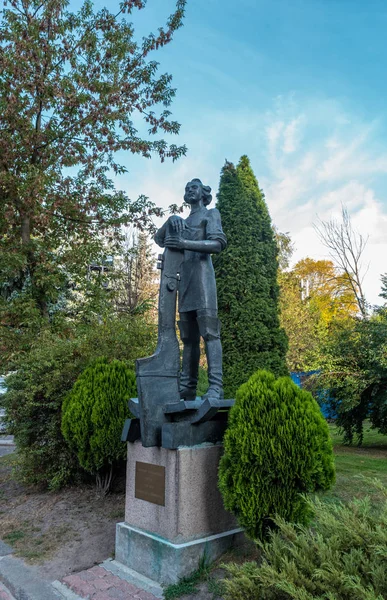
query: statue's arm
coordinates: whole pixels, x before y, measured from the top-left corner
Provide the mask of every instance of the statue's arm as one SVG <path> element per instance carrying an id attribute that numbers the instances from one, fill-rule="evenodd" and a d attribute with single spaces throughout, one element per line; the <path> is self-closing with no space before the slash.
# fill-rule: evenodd
<path id="1" fill-rule="evenodd" d="M 164 247 L 164 243 L 167 227 L 168 220 L 167 222 L 163 224 L 163 225 L 156 233 L 154 237 L 154 239 L 157 245 L 161 247 Z"/>
<path id="2" fill-rule="evenodd" d="M 168 219 L 163 225 L 156 233 L 154 237 L 155 242 L 161 247 L 166 247 L 166 237 L 168 240 L 170 235 L 178 235 L 182 233 L 187 226 L 184 220 L 180 216 L 176 215 L 171 215 Z"/>
<path id="3" fill-rule="evenodd" d="M 164 239 L 164 245 L 169 248 L 179 249 L 211 254 L 216 254 L 222 251 L 226 245 L 227 241 L 222 229 L 219 210 L 213 209 L 208 212 L 208 219 L 206 231 L 206 235 L 207 239 L 203 240 L 193 240 L 185 239 L 180 234 L 179 236 L 167 234 Z"/>
<path id="4" fill-rule="evenodd" d="M 200 241 L 188 240 L 183 240 L 183 249 L 205 253 L 215 254 L 220 252 L 222 249 L 221 243 L 216 240 L 204 240 Z"/>

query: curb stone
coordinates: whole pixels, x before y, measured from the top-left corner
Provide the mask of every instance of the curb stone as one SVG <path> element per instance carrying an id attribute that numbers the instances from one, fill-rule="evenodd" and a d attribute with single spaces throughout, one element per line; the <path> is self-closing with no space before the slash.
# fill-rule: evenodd
<path id="1" fill-rule="evenodd" d="M 0 582 L 0 599 L 3 600 L 16 600 L 15 598 L 5 586 Z"/>
<path id="2" fill-rule="evenodd" d="M 1 540 L 0 541 L 0 560 L 3 556 L 4 557 L 13 553 L 13 549 L 7 544 Z"/>
<path id="3" fill-rule="evenodd" d="M 23 561 L 9 554 L 0 558 L 0 580 L 17 600 L 58 600 L 63 598 L 59 591 L 55 590 L 49 582 L 43 580 L 36 574 L 35 570 L 24 563 Z"/>
<path id="4" fill-rule="evenodd" d="M 56 591 L 58 591 L 60 595 L 60 598 L 62 598 L 66 600 L 85 600 L 76 594 L 65 585 L 59 581 L 57 580 L 56 580 L 52 582 L 52 585 Z"/>

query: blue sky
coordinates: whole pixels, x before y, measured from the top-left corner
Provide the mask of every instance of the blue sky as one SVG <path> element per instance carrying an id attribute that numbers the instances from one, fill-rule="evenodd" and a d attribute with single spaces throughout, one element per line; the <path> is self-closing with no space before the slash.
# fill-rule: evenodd
<path id="1" fill-rule="evenodd" d="M 265 195 L 273 221 L 279 229 L 290 233 L 296 245 L 295 260 L 307 256 L 317 258 L 328 257 L 313 231 L 313 222 L 339 215 L 341 203 L 347 206 L 356 229 L 369 238 L 364 264 L 370 263 L 365 280 L 365 290 L 369 302 L 379 303 L 380 274 L 387 271 L 387 122 L 386 107 L 387 85 L 386 69 L 387 61 L 387 2 L 380 0 L 243 0 L 188 0 L 185 26 L 177 32 L 171 44 L 153 55 L 160 63 L 160 71 L 172 73 L 177 93 L 172 109 L 173 115 L 182 125 L 180 137 L 171 141 L 188 145 L 187 156 L 175 163 L 159 164 L 155 158 L 149 161 L 128 155 L 121 158 L 130 171 L 116 182 L 134 198 L 142 192 L 162 206 L 181 201 L 186 180 L 199 177 L 217 191 L 220 171 L 225 159 L 236 163 L 242 154 L 247 154 Z M 149 0 L 146 9 L 132 16 L 140 36 L 164 23 L 173 8 L 173 0 Z M 95 7 L 103 6 L 105 2 L 98 0 Z M 112 10 L 115 2 L 111 0 L 109 6 Z"/>

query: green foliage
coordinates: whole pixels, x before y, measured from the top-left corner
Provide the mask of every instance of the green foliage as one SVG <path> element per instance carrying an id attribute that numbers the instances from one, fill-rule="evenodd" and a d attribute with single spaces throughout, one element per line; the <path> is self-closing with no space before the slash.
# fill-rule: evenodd
<path id="1" fill-rule="evenodd" d="M 290 599 L 307 600 L 314 598 L 332 600 L 382 600 L 387 598 L 387 502 L 373 505 L 368 498 L 361 500 L 353 500 L 349 504 L 333 503 L 325 503 L 318 499 L 307 502 L 314 515 L 313 527 L 309 528 L 287 523 L 281 518 L 276 519 L 278 530 L 270 534 L 270 539 L 261 545 L 263 557 L 262 563 L 249 562 L 242 565 L 225 565 L 230 577 L 224 581 L 225 592 L 224 596 L 225 600 L 284 600 Z M 384 496 L 387 497 L 387 489 L 384 487 Z"/>
<path id="2" fill-rule="evenodd" d="M 74 12 L 67 0 L 4 0 L 0 15 L 0 325 L 1 349 L 9 362 L 16 352 L 28 351 L 35 335 L 62 306 L 73 287 L 87 294 L 92 286 L 87 279 L 87 266 L 105 253 L 117 254 L 117 244 L 122 238 L 122 225 L 132 224 L 144 228 L 152 228 L 152 217 L 163 212 L 144 196 L 132 199 L 123 191 L 115 188 L 111 175 L 125 173 L 130 154 L 174 160 L 185 154 L 187 148 L 166 141 L 163 137 L 179 133 L 180 125 L 172 119 L 169 109 L 175 94 L 169 74 L 159 72 L 153 53 L 172 41 L 184 18 L 185 0 L 176 0 L 174 9 L 164 26 L 140 39 L 133 28 L 133 13 L 145 8 L 145 0 L 114 1 L 96 11 L 91 1 L 84 0 Z M 145 126 L 140 134 L 135 125 L 141 121 Z M 124 160 L 119 164 L 118 153 Z"/>
<path id="3" fill-rule="evenodd" d="M 70 447 L 76 453 L 80 466 L 91 474 L 98 475 L 108 472 L 105 491 L 109 490 L 114 467 L 126 457 L 126 445 L 122 443 L 121 438 L 122 429 L 126 418 L 130 417 L 128 406 L 128 399 L 136 395 L 136 380 L 135 373 L 127 367 L 123 361 L 114 360 L 109 363 L 105 358 L 99 358 L 85 369 L 79 377 L 71 391 L 64 400 L 62 410 L 62 432 Z"/>
<path id="4" fill-rule="evenodd" d="M 163 596 L 165 600 L 174 600 L 186 594 L 195 594 L 198 590 L 197 588 L 198 584 L 209 579 L 210 573 L 210 566 L 205 553 L 199 560 L 198 569 L 194 571 L 191 575 L 182 578 L 175 584 L 170 585 L 165 588 Z"/>
<path id="5" fill-rule="evenodd" d="M 320 489 L 326 490 L 333 484 L 335 475 L 332 446 L 327 425 L 321 414 L 318 404 L 309 393 L 299 388 L 287 376 L 276 380 L 273 374 L 265 371 L 258 371 L 237 392 L 235 406 L 230 410 L 229 424 L 224 437 L 224 451 L 219 470 L 219 485 L 226 509 L 234 512 L 240 524 L 253 539 L 263 538 L 273 523 L 274 516 L 279 515 L 288 521 L 306 523 L 309 516 L 309 508 L 303 494 Z"/>
<path id="6" fill-rule="evenodd" d="M 222 170 L 217 205 L 221 215 L 223 228 L 228 240 L 228 244 L 224 251 L 213 258 L 217 282 L 219 314 L 222 326 L 223 365 L 225 393 L 226 397 L 233 397 L 239 386 L 243 383 L 259 368 L 270 370 L 277 375 L 283 375 L 287 373 L 285 358 L 287 344 L 285 335 L 279 324 L 278 304 L 279 290 L 277 282 L 277 246 L 264 196 L 259 187 L 247 157 L 243 155 L 236 169 L 232 163 L 227 162 Z"/>
<path id="7" fill-rule="evenodd" d="M 198 383 L 197 388 L 197 395 L 200 396 L 204 395 L 208 388 L 208 375 L 207 370 L 200 366 L 199 367 Z"/>
<path id="8" fill-rule="evenodd" d="M 273 231 L 277 246 L 278 252 L 278 265 L 280 270 L 283 271 L 289 268 L 291 259 L 295 249 L 295 246 L 291 239 L 289 232 L 280 232 L 273 224 Z"/>
<path id="9" fill-rule="evenodd" d="M 378 295 L 381 297 L 385 300 L 387 301 L 387 273 L 381 275 L 381 293 Z"/>
<path id="10" fill-rule="evenodd" d="M 321 368 L 321 347 L 332 323 L 357 315 L 358 309 L 356 298 L 347 275 L 340 269 L 334 267 L 333 262 L 326 260 L 314 260 L 306 257 L 293 266 L 291 270 L 280 270 L 279 274 L 280 296 L 280 322 L 287 335 L 289 344 L 287 356 L 287 363 L 290 371 L 306 371 Z M 284 246 L 287 240 L 284 234 L 277 234 L 277 239 L 283 264 L 287 256 L 284 252 Z"/>
<path id="11" fill-rule="evenodd" d="M 278 279 L 280 287 L 280 322 L 287 335 L 288 341 L 287 364 L 290 371 L 307 371 L 319 367 L 319 354 L 321 338 L 325 332 L 325 328 L 321 323 L 320 314 L 318 308 L 312 303 L 305 301 L 301 298 L 301 294 L 300 281 L 291 270 L 284 272 L 280 272 Z"/>
<path id="12" fill-rule="evenodd" d="M 60 432 L 61 414 L 61 404 L 66 393 L 70 390 L 83 362 L 79 350 L 79 341 L 73 338 L 59 337 L 49 332 L 41 332 L 29 353 L 24 355 L 17 366 L 17 370 L 5 379 L 8 390 L 4 397 L 4 403 L 9 424 L 9 431 L 14 434 L 18 452 L 18 473 L 23 482 L 33 484 L 42 484 L 52 488 L 59 487 L 66 482 L 76 470 L 76 464 Z"/>
<path id="13" fill-rule="evenodd" d="M 128 361 L 132 367 L 136 358 L 150 354 L 154 347 L 156 338 L 155 327 L 139 316 L 108 320 L 108 322 L 78 329 L 68 327 L 65 331 L 57 332 L 47 329 L 42 330 L 34 341 L 33 348 L 14 363 L 15 372 L 7 377 L 8 392 L 1 399 L 7 411 L 9 432 L 14 434 L 18 450 L 18 470 L 20 478 L 26 483 L 39 484 L 52 488 L 57 488 L 72 480 L 79 470 L 78 464 L 61 432 L 62 404 L 65 397 L 71 390 L 77 378 L 92 360 L 104 355 L 109 357 Z"/>
<path id="14" fill-rule="evenodd" d="M 337 322 L 332 326 L 323 346 L 321 362 L 322 373 L 308 384 L 315 388 L 330 389 L 329 401 L 333 410 L 338 414 L 337 424 L 341 427 L 344 432 L 346 442 L 351 444 L 356 434 L 359 445 L 362 441 L 363 427 L 364 421 L 369 418 L 373 427 L 377 428 L 382 433 L 387 434 L 387 315 L 383 311 L 368 319 L 350 319 L 341 322 Z"/>

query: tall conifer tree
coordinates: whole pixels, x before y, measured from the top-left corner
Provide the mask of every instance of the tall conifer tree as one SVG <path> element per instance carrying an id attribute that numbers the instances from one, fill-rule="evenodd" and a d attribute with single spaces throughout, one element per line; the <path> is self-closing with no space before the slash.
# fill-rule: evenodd
<path id="1" fill-rule="evenodd" d="M 265 201 L 263 193 L 260 189 L 247 156 L 242 156 L 237 167 L 227 161 L 222 170 L 217 205 L 221 214 L 223 229 L 227 237 L 228 244 L 225 250 L 214 258 L 214 264 L 217 281 L 219 315 L 222 325 L 224 384 L 226 397 L 233 397 L 238 387 L 248 379 L 258 369 L 270 370 L 278 376 L 287 373 L 285 358 L 287 346 L 286 335 L 280 327 L 278 306 L 279 292 L 277 281 L 277 248 L 270 217 Z"/>

